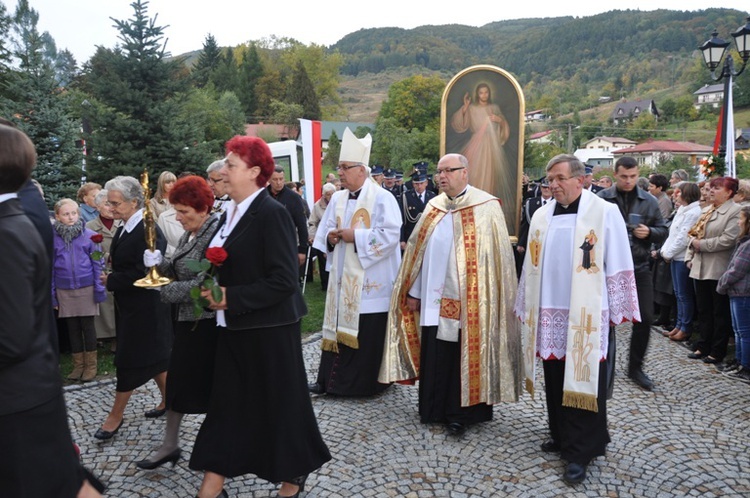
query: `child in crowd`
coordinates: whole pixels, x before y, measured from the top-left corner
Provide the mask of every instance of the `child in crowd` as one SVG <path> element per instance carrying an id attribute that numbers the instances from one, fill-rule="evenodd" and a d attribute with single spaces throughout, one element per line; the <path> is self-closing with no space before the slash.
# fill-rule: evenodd
<path id="1" fill-rule="evenodd" d="M 98 304 L 106 300 L 106 290 L 100 280 L 104 262 L 96 256 L 101 250 L 94 238 L 102 236 L 85 227 L 80 217 L 78 204 L 73 199 L 63 198 L 55 204 L 54 241 L 54 254 L 52 284 L 52 303 L 59 312 L 59 317 L 66 319 L 72 351 L 73 370 L 68 377 L 69 380 L 91 381 L 95 378 L 97 371 L 96 331 L 94 324 L 94 316 L 99 315 Z"/>

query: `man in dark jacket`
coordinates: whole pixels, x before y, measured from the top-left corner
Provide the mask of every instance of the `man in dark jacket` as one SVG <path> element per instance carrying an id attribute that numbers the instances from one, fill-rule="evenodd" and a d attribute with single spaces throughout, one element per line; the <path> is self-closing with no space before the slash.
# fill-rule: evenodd
<path id="1" fill-rule="evenodd" d="M 638 298 L 642 322 L 633 324 L 629 357 L 628 376 L 637 384 L 647 390 L 653 390 L 653 381 L 641 370 L 648 345 L 651 324 L 653 320 L 653 281 L 649 263 L 650 250 L 651 244 L 661 244 L 668 236 L 668 229 L 662 216 L 656 199 L 645 191 L 636 186 L 639 174 L 637 161 L 631 157 L 624 156 L 615 163 L 615 185 L 597 193 L 600 197 L 618 206 L 627 226 L 634 266 Z"/>
<path id="2" fill-rule="evenodd" d="M 284 205 L 291 216 L 297 229 L 298 243 L 298 258 L 300 267 L 304 266 L 309 245 L 308 240 L 307 219 L 304 213 L 303 201 L 299 194 L 293 191 L 285 185 L 285 175 L 283 167 L 276 167 L 269 181 L 268 191 L 274 199 Z M 302 273 L 299 278 L 305 278 Z M 300 271 L 304 274 L 304 268 Z"/>
<path id="3" fill-rule="evenodd" d="M 428 184 L 426 174 L 418 170 L 411 176 L 410 182 L 414 188 L 406 190 L 400 199 L 399 205 L 401 209 L 402 221 L 400 243 L 401 251 L 405 250 L 406 245 L 418 221 L 428 202 L 436 195 L 427 188 Z"/>

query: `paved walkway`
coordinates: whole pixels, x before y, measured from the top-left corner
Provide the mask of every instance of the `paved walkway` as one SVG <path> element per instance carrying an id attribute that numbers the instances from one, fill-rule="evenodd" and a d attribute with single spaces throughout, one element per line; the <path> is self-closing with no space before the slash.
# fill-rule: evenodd
<path id="1" fill-rule="evenodd" d="M 460 439 L 448 435 L 441 425 L 420 425 L 416 411 L 418 388 L 397 385 L 372 399 L 345 399 L 322 396 L 312 400 L 322 432 L 334 459 L 309 478 L 307 497 L 517 497 L 588 496 L 593 497 L 750 496 L 750 386 L 724 377 L 711 366 L 686 358 L 687 350 L 653 332 L 645 369 L 658 386 L 653 393 L 642 391 L 623 375 L 630 330 L 626 328 L 618 333 L 618 360 L 615 396 L 608 405 L 611 440 L 607 456 L 592 461 L 587 482 L 572 488 L 561 481 L 564 465 L 557 455 L 543 454 L 538 447 L 547 438 L 544 400 L 525 395 L 519 403 L 495 406 L 493 421 L 470 428 Z M 175 465 L 152 471 L 139 471 L 132 462 L 144 459 L 163 437 L 164 420 L 147 420 L 141 414 L 158 403 L 158 392 L 153 382 L 133 394 L 121 431 L 110 441 L 98 442 L 91 435 L 103 420 L 113 398 L 114 383 L 108 381 L 67 388 L 66 394 L 73 437 L 80 444 L 84 463 L 107 482 L 109 497 L 193 497 L 202 477 L 188 468 L 187 462 L 202 416 L 186 416 L 182 436 L 183 458 Z M 274 485 L 249 477 L 227 480 L 227 490 L 232 497 L 275 497 Z M 310 380 L 314 378 L 319 356 L 319 334 L 307 340 L 303 350 Z"/>

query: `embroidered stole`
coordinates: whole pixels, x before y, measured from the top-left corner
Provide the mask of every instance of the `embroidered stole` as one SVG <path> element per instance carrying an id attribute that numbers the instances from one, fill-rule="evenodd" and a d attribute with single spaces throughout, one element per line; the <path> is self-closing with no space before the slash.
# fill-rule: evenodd
<path id="1" fill-rule="evenodd" d="M 573 253 L 571 268 L 572 272 L 563 392 L 563 406 L 598 412 L 597 400 L 600 351 L 600 334 L 603 280 L 606 278 L 603 261 L 606 250 L 604 237 L 606 209 L 596 209 L 595 204 L 600 200 L 588 191 L 583 192 L 575 223 Z M 549 203 L 535 213 L 529 232 L 534 241 L 535 252 L 527 254 L 524 262 L 525 290 L 525 315 L 522 325 L 523 334 L 526 339 L 524 355 L 526 388 L 533 396 L 534 392 L 536 341 L 541 302 L 542 265 L 547 250 L 566 250 L 562 248 L 547 247 L 546 239 L 555 203 Z"/>
<path id="2" fill-rule="evenodd" d="M 355 243 L 337 243 L 332 254 L 334 263 L 331 267 L 327 292 L 329 297 L 326 301 L 322 334 L 323 338 L 321 348 L 326 351 L 338 352 L 338 342 L 354 349 L 358 349 L 358 339 L 360 308 L 365 271 L 355 251 Z M 373 185 L 365 184 L 356 200 L 353 214 L 348 229 L 371 228 L 371 216 L 376 198 L 376 191 Z M 336 225 L 338 229 L 342 228 L 348 203 L 349 191 L 336 192 Z M 344 251 L 343 269 L 338 266 L 340 251 Z"/>

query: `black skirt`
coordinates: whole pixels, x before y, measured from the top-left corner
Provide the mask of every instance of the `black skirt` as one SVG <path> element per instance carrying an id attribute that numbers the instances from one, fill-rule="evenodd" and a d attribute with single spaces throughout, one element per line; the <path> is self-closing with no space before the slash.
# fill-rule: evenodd
<path id="1" fill-rule="evenodd" d="M 316 470 L 332 458 L 320 434 L 307 387 L 306 373 L 302 355 L 300 321 L 290 325 L 238 331 L 219 328 L 214 376 L 208 412 L 196 439 L 190 463 L 190 469 L 213 472 L 229 478 L 251 473 L 271 482 L 288 481 Z"/>
<path id="2" fill-rule="evenodd" d="M 11 497 L 47 497 L 74 498 L 83 484 L 84 472 L 76 456 L 68 425 L 63 395 L 61 394 L 43 404 L 23 412 L 0 416 L 0 439 L 2 446 L 0 453 L 0 495 Z"/>
<path id="3" fill-rule="evenodd" d="M 322 351 L 317 381 L 325 390 L 329 394 L 344 396 L 369 396 L 377 394 L 388 388 L 391 384 L 382 384 L 377 381 L 383 353 L 388 312 L 379 313 L 361 314 L 359 320 L 358 349 L 354 349 L 342 344 L 338 344 L 339 353 L 335 353 L 327 351 Z"/>
<path id="4" fill-rule="evenodd" d="M 128 392 L 144 385 L 151 379 L 163 372 L 167 371 L 170 360 L 164 360 L 156 364 L 145 366 L 129 368 L 125 368 L 117 367 L 116 372 L 117 379 L 116 388 L 116 392 Z"/>
<path id="5" fill-rule="evenodd" d="M 203 413 L 207 412 L 213 378 L 218 329 L 214 318 L 191 322 L 175 322 L 175 335 L 167 378 L 166 391 L 166 408 L 181 413 Z"/>

